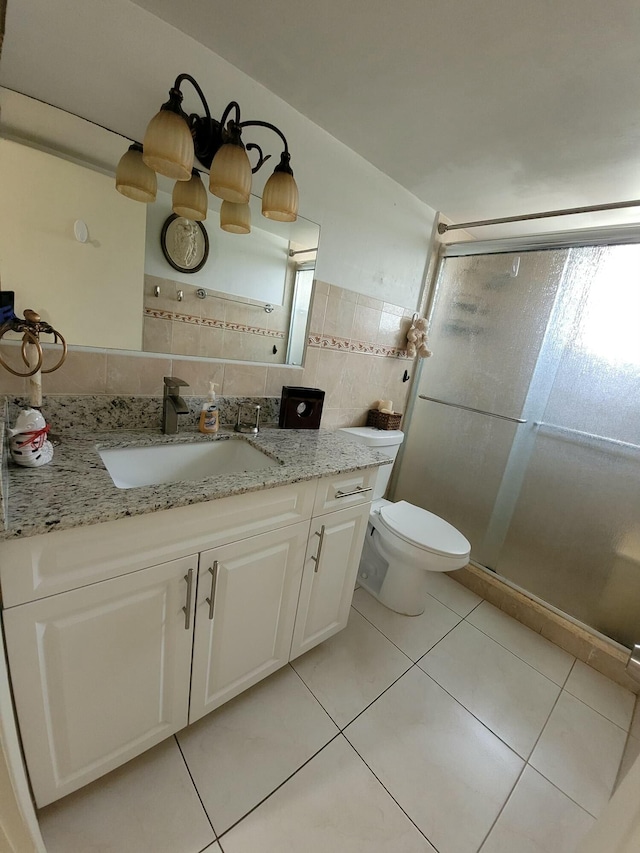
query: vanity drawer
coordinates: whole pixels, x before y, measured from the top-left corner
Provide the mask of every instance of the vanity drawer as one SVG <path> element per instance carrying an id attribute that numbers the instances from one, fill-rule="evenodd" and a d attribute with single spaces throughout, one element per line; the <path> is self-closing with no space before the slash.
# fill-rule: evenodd
<path id="1" fill-rule="evenodd" d="M 371 468 L 324 478 L 318 481 L 313 516 L 323 514 L 337 510 L 344 509 L 350 506 L 371 501 L 378 468 Z"/>
<path id="2" fill-rule="evenodd" d="M 3 604 L 6 608 L 115 577 L 302 521 L 311 518 L 317 480 L 312 480 L 266 490 L 261 490 L 162 511 L 19 539 L 0 541 L 0 574 Z"/>

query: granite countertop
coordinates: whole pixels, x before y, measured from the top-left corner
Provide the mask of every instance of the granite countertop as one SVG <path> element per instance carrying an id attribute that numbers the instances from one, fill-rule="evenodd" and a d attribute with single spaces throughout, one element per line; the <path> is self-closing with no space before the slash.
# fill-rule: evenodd
<path id="1" fill-rule="evenodd" d="M 0 531 L 0 539 L 24 537 L 148 513 L 335 474 L 343 473 L 390 463 L 389 459 L 373 449 L 354 442 L 341 433 L 324 430 L 283 430 L 265 428 L 257 436 L 240 435 L 222 428 L 217 436 L 205 436 L 196 431 L 185 430 L 174 436 L 166 436 L 155 430 L 116 430 L 93 433 L 87 438 L 67 437 L 55 449 L 53 461 L 39 469 L 21 468 L 9 462 L 9 473 L 6 528 Z M 99 449 L 156 444 L 220 441 L 246 441 L 277 461 L 279 465 L 263 470 L 210 477 L 196 482 L 181 482 L 121 489 L 115 486 L 98 453 Z"/>

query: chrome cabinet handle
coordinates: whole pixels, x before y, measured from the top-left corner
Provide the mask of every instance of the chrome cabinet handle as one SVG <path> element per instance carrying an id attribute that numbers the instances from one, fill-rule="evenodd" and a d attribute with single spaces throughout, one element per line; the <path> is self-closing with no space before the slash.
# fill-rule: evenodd
<path id="1" fill-rule="evenodd" d="M 317 554 L 314 557 L 312 554 L 311 558 L 315 563 L 314 572 L 317 573 L 318 572 L 324 540 L 325 532 L 325 525 L 322 525 L 320 531 L 314 531 L 314 535 L 317 535 L 319 538 L 319 542 Z"/>
<path id="2" fill-rule="evenodd" d="M 373 491 L 373 487 L 364 488 L 360 486 L 357 486 L 354 491 L 348 492 L 344 492 L 340 490 L 336 490 L 335 494 L 335 498 L 342 498 L 355 495 L 363 494 L 367 492 Z"/>
<path id="3" fill-rule="evenodd" d="M 184 578 L 187 584 L 187 592 L 186 605 L 182 609 L 185 614 L 185 629 L 190 630 L 191 609 L 193 586 L 193 569 L 190 568 Z"/>
<path id="4" fill-rule="evenodd" d="M 217 580 L 218 566 L 218 561 L 216 560 L 208 570 L 211 575 L 211 581 L 210 596 L 205 599 L 209 606 L 209 612 L 208 616 L 209 620 L 213 620 L 214 610 L 215 592 Z"/>

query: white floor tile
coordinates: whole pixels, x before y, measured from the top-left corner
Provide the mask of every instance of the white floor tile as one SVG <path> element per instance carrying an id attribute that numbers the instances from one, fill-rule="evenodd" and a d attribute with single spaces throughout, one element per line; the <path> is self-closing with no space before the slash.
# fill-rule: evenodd
<path id="1" fill-rule="evenodd" d="M 469 614 L 467 621 L 486 634 L 560 686 L 565 682 L 575 658 L 551 642 L 492 605 L 488 601 L 484 601 Z"/>
<path id="2" fill-rule="evenodd" d="M 520 755 L 527 759 L 550 714 L 561 688 L 470 624 L 463 622 L 418 662 L 419 666 Z"/>
<path id="3" fill-rule="evenodd" d="M 428 593 L 452 610 L 463 617 L 467 616 L 483 599 L 442 572 L 427 572 L 427 589 Z"/>
<path id="4" fill-rule="evenodd" d="M 39 814 L 40 825 L 48 853 L 177 853 L 198 853 L 216 838 L 200 803 L 179 750 L 172 737 L 151 750 L 86 787 L 43 809 Z"/>
<path id="5" fill-rule="evenodd" d="M 347 627 L 335 636 L 293 661 L 292 665 L 318 700 L 336 723 L 342 728 L 352 720 L 369 704 L 412 665 L 411 660 L 400 651 L 361 615 L 352 608 Z"/>
<path id="6" fill-rule="evenodd" d="M 636 697 L 635 710 L 632 721 L 630 729 L 630 734 L 637 738 L 640 738 L 640 697 Z"/>
<path id="7" fill-rule="evenodd" d="M 563 690 L 530 760 L 530 764 L 581 806 L 597 818 L 608 800 L 614 785 L 626 741 L 626 734 L 622 729 L 568 693 Z"/>
<path id="8" fill-rule="evenodd" d="M 632 693 L 585 664 L 581 661 L 576 661 L 564 689 L 625 730 L 629 730 L 634 710 L 636 696 Z"/>
<path id="9" fill-rule="evenodd" d="M 288 666 L 178 734 L 177 738 L 198 791 L 216 832 L 219 836 L 267 796 L 337 734 L 337 728 L 293 670 Z"/>
<path id="10" fill-rule="evenodd" d="M 224 853 L 329 853 L 391 853 L 436 853 L 343 738 L 339 736 L 264 803 L 222 838 Z"/>
<path id="11" fill-rule="evenodd" d="M 620 784 L 635 761 L 640 759 L 640 739 L 630 735 L 625 748 L 620 766 L 616 783 L 616 787 Z"/>
<path id="12" fill-rule="evenodd" d="M 531 767 L 526 767 L 513 793 L 482 848 L 480 853 L 559 853 L 577 853 L 581 841 L 595 821 L 593 817 L 567 797 Z"/>
<path id="13" fill-rule="evenodd" d="M 461 621 L 461 617 L 431 596 L 427 596 L 425 612 L 419 616 L 410 617 L 396 613 L 383 605 L 361 587 L 353 596 L 353 607 L 415 662 L 430 649 Z"/>
<path id="14" fill-rule="evenodd" d="M 432 680 L 415 667 L 404 676 L 345 730 L 345 735 L 384 785 L 440 853 L 475 853 L 507 799 L 523 767 L 523 761 Z"/>

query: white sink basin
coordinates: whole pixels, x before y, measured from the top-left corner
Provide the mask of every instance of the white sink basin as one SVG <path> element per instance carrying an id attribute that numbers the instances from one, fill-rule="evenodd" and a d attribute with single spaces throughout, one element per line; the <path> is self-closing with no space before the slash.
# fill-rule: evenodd
<path id="1" fill-rule="evenodd" d="M 277 466 L 277 462 L 240 438 L 227 440 L 180 444 L 169 444 L 139 447 L 103 449 L 99 453 L 115 485 L 122 489 L 165 483 L 188 481 L 198 481 L 214 475 L 224 476 L 235 473 L 256 471 Z"/>

